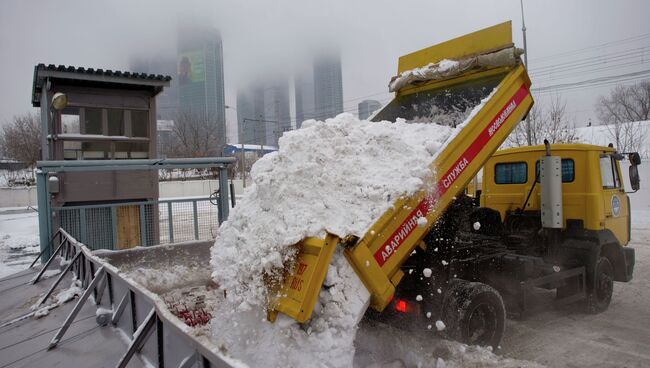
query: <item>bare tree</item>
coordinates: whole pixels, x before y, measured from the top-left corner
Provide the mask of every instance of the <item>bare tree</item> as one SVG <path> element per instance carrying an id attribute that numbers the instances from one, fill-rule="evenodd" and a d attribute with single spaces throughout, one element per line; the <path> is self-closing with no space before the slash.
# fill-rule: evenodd
<path id="1" fill-rule="evenodd" d="M 221 138 L 216 123 L 206 118 L 204 114 L 185 111 L 179 113 L 174 123 L 170 146 L 161 148 L 168 157 L 199 157 L 220 156 L 223 147 L 220 147 Z"/>
<path id="2" fill-rule="evenodd" d="M 259 153 L 255 152 L 245 152 L 242 163 L 242 155 L 238 153 L 235 157 L 237 160 L 235 165 L 230 165 L 228 169 L 229 177 L 233 178 L 237 177 L 243 180 L 242 171 L 246 178 L 250 178 L 250 171 L 253 165 L 260 157 Z"/>
<path id="3" fill-rule="evenodd" d="M 542 144 L 544 139 L 548 139 L 550 143 L 569 143 L 577 140 L 577 136 L 574 124 L 569 119 L 566 112 L 566 104 L 563 99 L 555 95 L 545 107 L 538 103 L 532 107 L 528 115 L 528 121 L 530 125 L 530 131 L 531 141 L 533 145 Z M 528 132 L 526 126 L 526 122 L 522 120 L 508 138 L 508 144 L 515 146 L 523 146 L 528 145 Z"/>
<path id="4" fill-rule="evenodd" d="M 569 119 L 566 113 L 566 103 L 562 98 L 556 95 L 550 99 L 551 100 L 548 106 L 546 119 L 547 123 L 544 126 L 543 133 L 544 137 L 542 139 L 548 139 L 550 143 L 569 143 L 577 140 L 577 136 L 574 124 Z"/>
<path id="5" fill-rule="evenodd" d="M 14 117 L 11 122 L 5 124 L 0 131 L 0 152 L 7 158 L 27 163 L 33 169 L 41 156 L 40 148 L 41 144 L 40 116 L 35 113 L 26 113 Z"/>
<path id="6" fill-rule="evenodd" d="M 647 129 L 640 121 L 650 120 L 650 81 L 645 81 L 629 86 L 618 85 L 613 89 L 608 97 L 601 96 L 596 105 L 596 109 L 599 119 L 607 128 L 608 135 L 615 143 L 618 150 L 622 152 L 635 151 L 640 151 L 644 148 L 643 143 L 647 134 Z"/>
<path id="7" fill-rule="evenodd" d="M 528 123 L 530 124 L 531 140 L 532 144 L 535 145 L 542 143 L 544 139 L 540 139 L 541 131 L 541 127 L 543 123 L 541 108 L 537 105 L 534 105 L 529 112 L 528 117 Z M 528 143 L 528 133 L 526 125 L 526 121 L 520 121 L 508 138 L 509 145 L 514 146 L 526 146 Z"/>

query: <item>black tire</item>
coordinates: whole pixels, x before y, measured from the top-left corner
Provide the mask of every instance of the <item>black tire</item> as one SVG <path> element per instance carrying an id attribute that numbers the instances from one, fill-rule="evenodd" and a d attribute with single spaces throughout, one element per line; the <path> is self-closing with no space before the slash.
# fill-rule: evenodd
<path id="1" fill-rule="evenodd" d="M 496 350 L 504 334 L 506 313 L 503 301 L 498 291 L 488 285 L 476 282 L 470 282 L 463 280 L 452 280 L 444 299 L 442 312 L 446 335 L 450 338 L 471 345 L 490 346 Z"/>
<path id="2" fill-rule="evenodd" d="M 613 289 L 614 271 L 610 261 L 605 257 L 600 257 L 597 262 L 594 271 L 593 277 L 588 288 L 586 303 L 586 311 L 591 314 L 595 314 L 603 312 L 608 309 L 612 297 Z"/>

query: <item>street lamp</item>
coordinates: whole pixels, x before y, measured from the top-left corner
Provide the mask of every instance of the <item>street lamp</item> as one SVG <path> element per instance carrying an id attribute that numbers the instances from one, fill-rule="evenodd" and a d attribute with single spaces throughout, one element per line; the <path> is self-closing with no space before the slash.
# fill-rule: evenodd
<path id="1" fill-rule="evenodd" d="M 51 105 L 55 110 L 60 111 L 64 109 L 67 105 L 68 103 L 68 99 L 66 94 L 58 92 L 56 92 L 53 96 L 52 98 Z"/>

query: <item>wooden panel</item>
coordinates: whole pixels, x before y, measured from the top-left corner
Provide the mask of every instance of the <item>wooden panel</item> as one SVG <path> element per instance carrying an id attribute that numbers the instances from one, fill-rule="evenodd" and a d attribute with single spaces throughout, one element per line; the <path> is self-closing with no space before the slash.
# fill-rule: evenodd
<path id="1" fill-rule="evenodd" d="M 139 206 L 135 205 L 130 206 L 123 206 L 117 207 L 117 249 L 123 249 L 132 248 L 140 245 L 140 217 Z"/>
<path id="2" fill-rule="evenodd" d="M 88 202 L 111 201 L 138 199 L 158 199 L 158 180 L 157 171 L 103 171 L 101 172 L 71 172 L 59 175 L 61 186 L 61 190 L 56 199 L 59 202 Z"/>
<path id="3" fill-rule="evenodd" d="M 138 91 L 118 89 L 108 89 L 90 88 L 62 85 L 56 85 L 57 91 L 65 93 L 68 96 L 69 106 L 82 107 L 104 107 L 130 109 L 149 109 L 149 100 L 153 98 L 150 91 Z"/>

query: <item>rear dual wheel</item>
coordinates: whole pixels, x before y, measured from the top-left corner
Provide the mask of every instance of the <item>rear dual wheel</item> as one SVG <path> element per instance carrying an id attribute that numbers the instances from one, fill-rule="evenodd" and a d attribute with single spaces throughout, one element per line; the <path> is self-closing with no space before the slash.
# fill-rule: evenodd
<path id="1" fill-rule="evenodd" d="M 452 280 L 443 302 L 443 321 L 445 325 L 445 333 L 450 338 L 470 345 L 491 346 L 496 349 L 499 345 L 505 331 L 505 306 L 499 293 L 493 288 L 485 284 L 460 280 Z"/>

